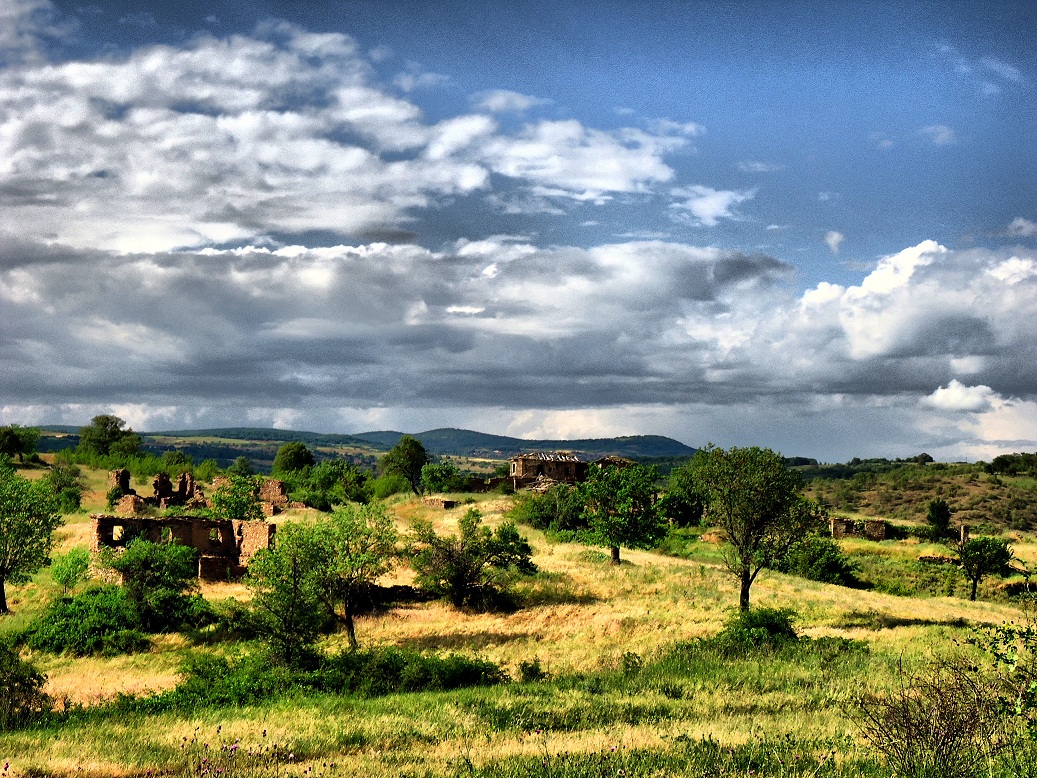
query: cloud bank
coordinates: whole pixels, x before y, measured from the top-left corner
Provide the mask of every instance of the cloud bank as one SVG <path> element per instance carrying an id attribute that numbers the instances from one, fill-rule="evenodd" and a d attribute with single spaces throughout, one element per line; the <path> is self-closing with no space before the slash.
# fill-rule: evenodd
<path id="1" fill-rule="evenodd" d="M 413 67 L 407 83 L 384 83 L 352 38 L 271 22 L 249 35 L 196 38 L 182 46 L 152 46 L 94 61 L 47 62 L 32 41 L 48 23 L 45 3 L 19 0 L 20 14 L 0 39 L 11 65 L 0 73 L 0 370 L 4 377 L 0 423 L 84 423 L 93 413 L 116 412 L 139 428 L 260 424 L 351 431 L 388 426 L 412 431 L 450 424 L 539 438 L 660 432 L 692 443 L 759 444 L 833 460 L 868 454 L 974 456 L 1037 447 L 1037 344 L 1037 253 L 1024 247 L 954 251 L 929 240 L 873 262 L 860 283 L 795 287 L 797 268 L 777 256 L 714 246 L 709 231 L 748 217 L 757 191 L 679 182 L 667 160 L 704 131 L 695 123 L 660 120 L 602 130 L 573 119 L 525 119 L 522 114 L 546 102 L 504 89 L 471 97 L 472 112 L 430 121 L 410 93 L 442 84 Z M 420 215 L 456 206 L 557 216 L 622 199 L 667 212 L 700 240 L 634 239 L 584 246 L 539 242 L 536 235 L 486 235 L 473 223 L 439 246 L 422 245 L 412 230 Z M 922 130 L 936 144 L 954 142 L 953 129 L 938 124 Z M 1032 222 L 1020 216 L 1006 229 L 1015 238 L 1033 237 Z M 837 254 L 844 236 L 830 230 L 823 240 Z M 778 168 L 747 162 L 754 173 Z"/>

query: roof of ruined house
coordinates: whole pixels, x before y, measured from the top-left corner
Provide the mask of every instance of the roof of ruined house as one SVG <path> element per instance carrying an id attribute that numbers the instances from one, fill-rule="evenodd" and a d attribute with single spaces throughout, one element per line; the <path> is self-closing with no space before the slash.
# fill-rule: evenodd
<path id="1" fill-rule="evenodd" d="M 520 454 L 512 457 L 512 460 L 529 459 L 540 461 L 573 462 L 581 462 L 582 460 L 577 456 L 569 452 L 543 452 L 542 451 Z"/>

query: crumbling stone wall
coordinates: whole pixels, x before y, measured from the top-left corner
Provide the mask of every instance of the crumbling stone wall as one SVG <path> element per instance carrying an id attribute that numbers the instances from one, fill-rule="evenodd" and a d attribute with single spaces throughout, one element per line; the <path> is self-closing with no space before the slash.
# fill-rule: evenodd
<path id="1" fill-rule="evenodd" d="M 153 495 L 149 497 L 140 497 L 130 486 L 130 472 L 124 469 L 110 471 L 108 481 L 109 489 L 118 487 L 124 496 L 112 507 L 115 512 L 122 515 L 133 515 L 141 513 L 149 506 L 164 509 L 175 507 L 183 507 L 196 509 L 210 507 L 201 487 L 188 472 L 178 476 L 175 486 L 169 475 L 164 473 L 157 474 L 152 483 Z"/>
<path id="2" fill-rule="evenodd" d="M 877 541 L 887 540 L 890 534 L 889 525 L 884 520 L 866 520 L 860 523 L 850 519 L 830 518 L 830 529 L 832 537 L 836 539 L 847 537 L 861 537 Z"/>
<path id="3" fill-rule="evenodd" d="M 204 580 L 224 580 L 242 575 L 246 570 L 249 562 L 260 549 L 270 547 L 276 532 L 276 526 L 263 521 L 233 521 L 191 516 L 152 518 L 95 514 L 91 516 L 93 530 L 90 549 L 95 554 L 105 548 L 123 548 L 131 538 L 142 537 L 152 542 L 174 541 L 197 550 L 199 554 L 198 576 Z"/>

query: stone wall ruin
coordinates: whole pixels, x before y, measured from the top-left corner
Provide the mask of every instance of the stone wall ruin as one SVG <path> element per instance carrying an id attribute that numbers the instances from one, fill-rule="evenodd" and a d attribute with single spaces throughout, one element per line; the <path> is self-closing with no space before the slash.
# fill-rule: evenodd
<path id="1" fill-rule="evenodd" d="M 205 518 L 185 515 L 154 518 L 93 514 L 91 518 L 93 530 L 90 551 L 95 554 L 106 548 L 121 549 L 131 540 L 140 537 L 155 543 L 173 541 L 197 550 L 199 554 L 198 577 L 207 581 L 227 580 L 241 577 L 247 569 L 248 563 L 259 550 L 270 547 L 276 532 L 276 526 L 264 521 L 243 521 Z"/>

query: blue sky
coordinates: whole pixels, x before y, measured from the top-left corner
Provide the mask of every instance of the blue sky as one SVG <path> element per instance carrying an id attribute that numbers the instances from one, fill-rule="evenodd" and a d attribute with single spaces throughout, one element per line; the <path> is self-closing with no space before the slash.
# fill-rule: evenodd
<path id="1" fill-rule="evenodd" d="M 1037 346 L 1037 129 L 1034 4 L 750 2 L 560 3 L 381 3 L 95 3 L 10 0 L 0 14 L 0 339 L 0 421 L 82 424 L 97 412 L 117 412 L 139 429 L 255 424 L 347 432 L 389 427 L 413 432 L 447 424 L 533 438 L 660 433 L 697 445 L 759 444 L 829 460 L 927 451 L 950 459 L 1037 448 Z"/>

